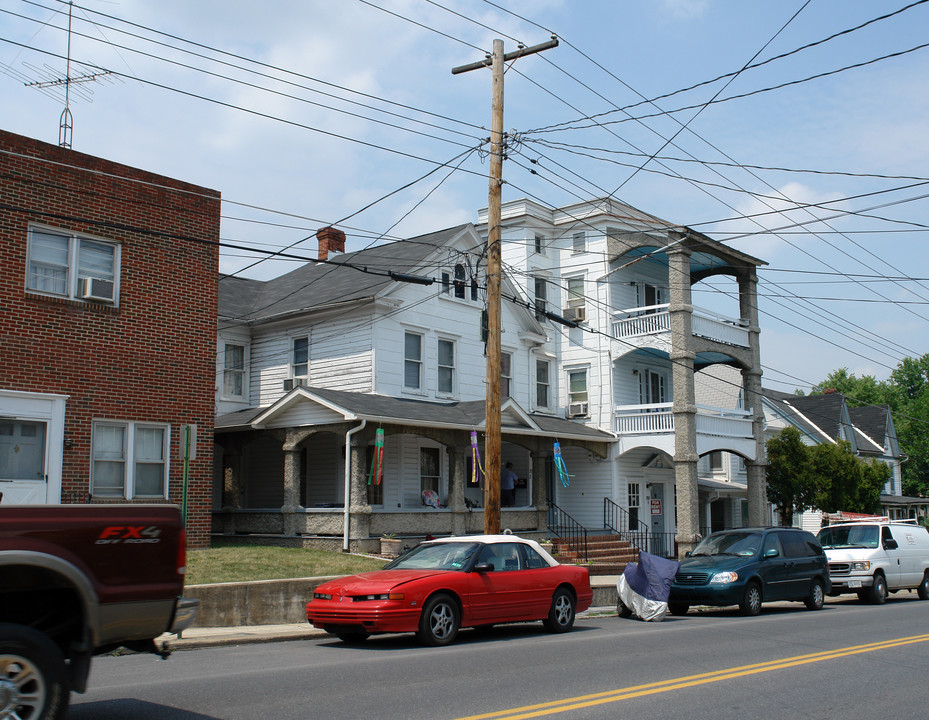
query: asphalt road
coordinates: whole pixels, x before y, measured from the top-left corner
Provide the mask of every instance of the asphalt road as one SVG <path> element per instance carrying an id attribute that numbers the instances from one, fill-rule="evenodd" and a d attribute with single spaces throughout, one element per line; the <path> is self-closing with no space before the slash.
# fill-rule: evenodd
<path id="1" fill-rule="evenodd" d="M 712 610 L 652 624 L 610 616 L 581 619 L 571 634 L 546 634 L 540 623 L 499 627 L 483 634 L 464 630 L 455 644 L 446 648 L 422 648 L 412 636 L 380 636 L 354 648 L 329 637 L 291 642 L 178 651 L 166 662 L 150 656 L 104 657 L 95 661 L 88 694 L 73 696 L 69 720 L 230 720 L 264 718 L 303 720 L 307 718 L 427 719 L 605 718 L 666 719 L 786 718 L 924 717 L 929 701 L 929 605 L 910 593 L 899 593 L 882 606 L 861 605 L 855 600 L 831 599 L 823 610 L 813 613 L 797 602 L 767 606 L 760 617 L 742 618 L 735 609 Z"/>

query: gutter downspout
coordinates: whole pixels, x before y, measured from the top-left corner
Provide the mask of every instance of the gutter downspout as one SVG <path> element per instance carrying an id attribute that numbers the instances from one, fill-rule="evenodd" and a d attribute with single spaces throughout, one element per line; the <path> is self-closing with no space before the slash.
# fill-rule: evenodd
<path id="1" fill-rule="evenodd" d="M 351 439 L 354 434 L 364 429 L 366 425 L 366 420 L 362 419 L 360 425 L 349 430 L 346 434 L 345 457 L 344 484 L 344 499 L 343 503 L 344 507 L 343 528 L 343 552 L 349 552 L 350 499 L 351 477 Z"/>

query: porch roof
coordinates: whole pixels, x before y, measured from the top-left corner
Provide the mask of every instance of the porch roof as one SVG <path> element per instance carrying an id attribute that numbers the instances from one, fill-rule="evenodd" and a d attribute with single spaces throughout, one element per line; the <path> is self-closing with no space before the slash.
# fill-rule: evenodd
<path id="1" fill-rule="evenodd" d="M 344 391 L 313 387 L 297 387 L 272 405 L 264 408 L 252 408 L 216 417 L 215 428 L 216 432 L 286 426 L 290 424 L 285 417 L 288 411 L 302 406 L 313 405 L 329 411 L 332 422 L 360 420 L 392 424 L 426 427 L 467 430 L 484 428 L 485 419 L 485 401 L 441 402 Z M 614 434 L 554 416 L 524 411 L 515 401 L 509 399 L 503 402 L 501 409 L 501 426 L 503 434 L 510 434 L 551 437 L 582 441 L 611 443 L 616 440 Z M 312 424 L 331 424 L 318 420 Z"/>
<path id="2" fill-rule="evenodd" d="M 700 488 L 712 490 L 722 493 L 738 495 L 747 493 L 747 484 L 736 481 L 726 481 L 707 478 L 698 478 L 698 484 Z"/>

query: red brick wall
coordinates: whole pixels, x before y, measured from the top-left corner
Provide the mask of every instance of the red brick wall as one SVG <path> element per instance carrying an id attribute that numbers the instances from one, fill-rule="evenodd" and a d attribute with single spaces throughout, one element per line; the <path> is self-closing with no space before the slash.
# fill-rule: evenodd
<path id="1" fill-rule="evenodd" d="M 183 466 L 177 451 L 181 423 L 197 424 L 197 459 L 189 464 L 188 539 L 192 548 L 209 544 L 211 504 L 220 193 L 9 133 L 0 132 L 0 389 L 67 394 L 65 436 L 73 443 L 63 451 L 62 502 L 94 502 L 90 495 L 91 425 L 93 418 L 171 423 L 170 501 L 181 504 Z M 121 243 L 119 307 L 52 298 L 25 291 L 27 231 L 32 222 Z"/>

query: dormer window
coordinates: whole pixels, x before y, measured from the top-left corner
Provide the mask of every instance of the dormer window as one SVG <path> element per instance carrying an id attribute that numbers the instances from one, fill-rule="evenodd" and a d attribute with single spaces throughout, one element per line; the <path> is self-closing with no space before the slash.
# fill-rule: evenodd
<path id="1" fill-rule="evenodd" d="M 456 264 L 454 270 L 454 293 L 456 298 L 465 299 L 466 277 L 465 267 L 461 264 Z"/>

